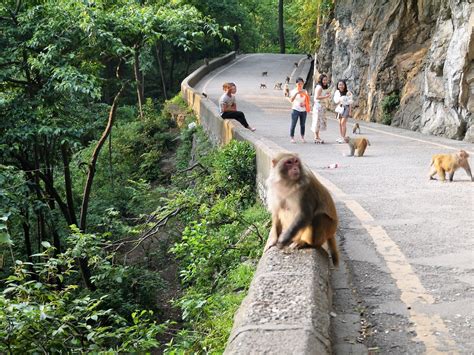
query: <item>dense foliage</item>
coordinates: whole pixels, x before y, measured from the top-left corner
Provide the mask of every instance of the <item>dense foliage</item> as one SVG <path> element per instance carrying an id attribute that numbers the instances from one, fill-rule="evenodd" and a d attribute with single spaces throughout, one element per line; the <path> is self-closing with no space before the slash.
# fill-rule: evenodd
<path id="1" fill-rule="evenodd" d="M 175 95 L 183 78 L 205 59 L 233 50 L 278 52 L 277 0 L 214 1 L 58 0 L 4 0 L 0 6 L 0 206 L 0 353 L 46 352 L 141 352 L 159 348 L 169 353 L 194 352 L 221 352 L 232 324 L 232 317 L 247 289 L 266 234 L 267 213 L 255 198 L 255 152 L 248 144 L 234 142 L 221 150 L 213 149 L 200 129 L 185 127 L 193 118 L 179 98 L 167 99 Z M 310 38 L 302 32 L 294 7 L 310 2 L 301 0 L 285 1 L 287 49 L 293 52 L 311 49 Z M 185 115 L 188 120 L 178 127 L 174 118 Z"/>

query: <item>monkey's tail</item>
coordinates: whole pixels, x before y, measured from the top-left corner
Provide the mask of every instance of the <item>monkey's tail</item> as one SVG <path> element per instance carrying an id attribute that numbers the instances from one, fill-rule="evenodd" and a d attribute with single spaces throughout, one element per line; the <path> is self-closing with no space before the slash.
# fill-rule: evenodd
<path id="1" fill-rule="evenodd" d="M 339 263 L 339 254 L 335 237 L 331 238 L 327 241 L 331 256 L 333 264 L 333 265 L 337 267 Z"/>
<path id="2" fill-rule="evenodd" d="M 430 164 L 430 166 L 433 166 L 434 162 L 434 158 L 432 158 Z"/>

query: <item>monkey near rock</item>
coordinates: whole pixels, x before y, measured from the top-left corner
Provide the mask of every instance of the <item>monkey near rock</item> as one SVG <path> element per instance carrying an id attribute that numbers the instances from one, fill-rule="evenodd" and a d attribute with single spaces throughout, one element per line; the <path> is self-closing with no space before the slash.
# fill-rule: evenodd
<path id="1" fill-rule="evenodd" d="M 350 148 L 350 152 L 349 156 L 354 156 L 355 149 L 356 151 L 357 149 L 357 155 L 358 157 L 362 157 L 368 145 L 370 146 L 370 144 L 369 140 L 364 137 L 356 138 L 345 137 L 344 139 L 346 143 L 348 143 Z"/>
<path id="2" fill-rule="evenodd" d="M 445 173 L 448 172 L 449 174 L 449 181 L 452 182 L 456 170 L 461 167 L 463 168 L 471 179 L 471 181 L 474 181 L 471 171 L 470 166 L 468 161 L 469 155 L 465 150 L 460 150 L 459 152 L 450 154 L 437 154 L 432 157 L 430 166 L 431 166 L 430 172 L 429 176 L 431 181 L 436 173 L 437 173 L 441 181 L 445 181 Z"/>
<path id="3" fill-rule="evenodd" d="M 268 195 L 267 200 L 268 209 L 272 214 L 272 225 L 270 234 L 265 251 L 275 245 L 281 247 L 291 243 L 291 248 L 312 247 L 320 247 L 327 241 L 334 266 L 338 266 L 339 255 L 335 237 L 338 221 L 337 213 L 334 202 L 329 192 L 316 178 L 313 173 L 302 164 L 298 155 L 290 153 L 281 153 L 272 160 L 272 169 L 266 182 Z"/>

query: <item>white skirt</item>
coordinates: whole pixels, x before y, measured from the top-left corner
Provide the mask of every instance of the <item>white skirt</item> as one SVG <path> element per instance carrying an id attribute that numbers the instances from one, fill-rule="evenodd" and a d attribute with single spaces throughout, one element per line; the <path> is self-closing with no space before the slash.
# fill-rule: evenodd
<path id="1" fill-rule="evenodd" d="M 326 111 L 324 107 L 320 102 L 316 101 L 313 107 L 313 111 L 311 129 L 312 132 L 323 131 L 327 130 L 327 122 Z"/>

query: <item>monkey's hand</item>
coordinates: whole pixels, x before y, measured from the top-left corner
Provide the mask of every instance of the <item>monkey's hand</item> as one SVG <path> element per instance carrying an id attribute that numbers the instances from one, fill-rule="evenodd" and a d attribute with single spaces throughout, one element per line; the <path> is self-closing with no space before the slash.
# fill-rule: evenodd
<path id="1" fill-rule="evenodd" d="M 292 224 L 284 231 L 282 233 L 278 239 L 278 246 L 280 247 L 289 244 L 292 239 L 297 235 L 298 231 L 299 231 L 307 224 L 304 218 L 304 214 L 300 214 L 300 215 L 296 217 Z"/>

